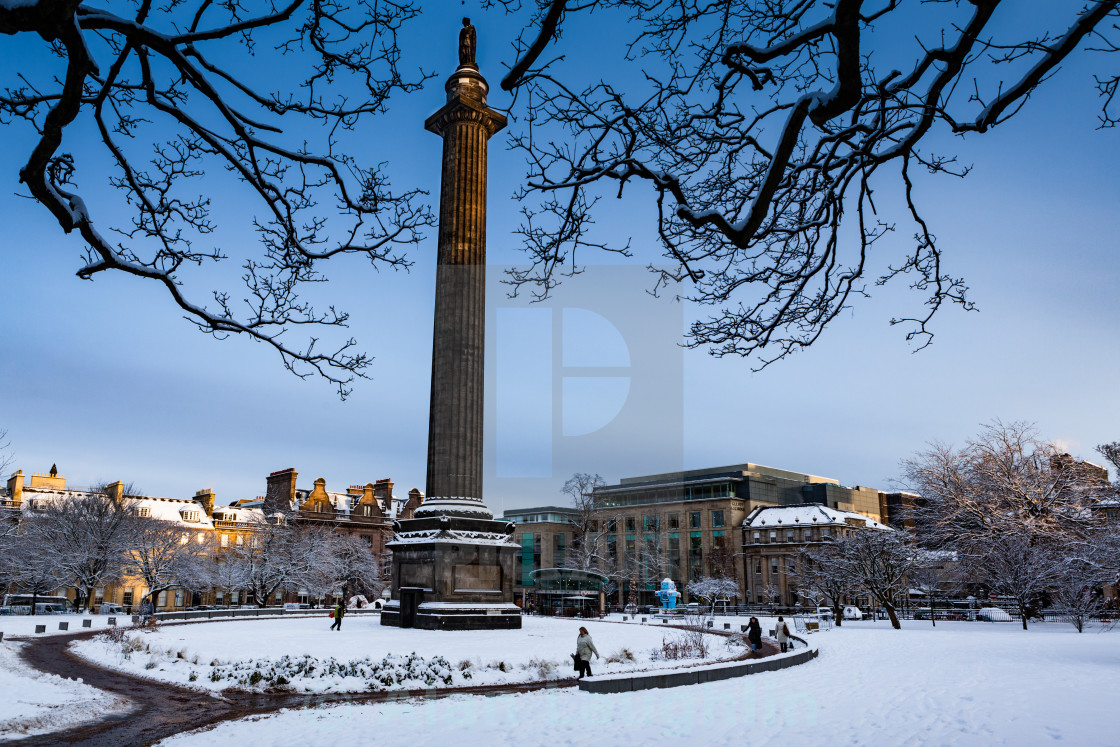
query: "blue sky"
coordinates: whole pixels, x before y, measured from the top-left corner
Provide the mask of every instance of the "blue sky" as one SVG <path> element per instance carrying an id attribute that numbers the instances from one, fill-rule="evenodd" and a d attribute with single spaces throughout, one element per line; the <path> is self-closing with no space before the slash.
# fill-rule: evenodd
<path id="1" fill-rule="evenodd" d="M 889 286 L 844 314 L 814 348 L 756 374 L 742 359 L 718 359 L 677 347 L 692 309 L 643 297 L 641 265 L 658 259 L 647 206 L 636 194 L 598 215 L 606 236 L 633 236 L 637 258 L 621 267 L 611 255 L 600 270 L 570 282 L 554 303 L 532 311 L 489 283 L 486 502 L 495 510 L 563 501 L 558 488 L 573 470 L 596 472 L 608 478 L 748 461 L 838 478 L 843 484 L 885 487 L 898 475 L 897 462 L 932 440 L 961 442 L 994 418 L 1035 421 L 1042 435 L 1065 443 L 1073 454 L 1093 460 L 1097 443 L 1120 439 L 1120 408 L 1115 383 L 1120 364 L 1117 215 L 1120 142 L 1114 132 L 1095 130 L 1098 106 L 1088 58 L 1068 64 L 1028 105 L 1024 114 L 985 136 L 941 141 L 974 169 L 968 179 L 923 179 L 916 185 L 953 274 L 966 277 L 980 312 L 945 309 L 935 322 L 936 341 L 916 355 L 888 320 L 922 301 L 900 285 Z M 44 209 L 19 197 L 18 174 L 28 133 L 7 125 L 0 160 L 3 284 L 0 294 L 0 429 L 7 429 L 17 467 L 28 473 L 57 466 L 75 485 L 122 478 L 157 496 L 182 497 L 213 487 L 221 503 L 262 494 L 268 472 L 295 466 L 303 486 L 322 476 L 333 489 L 390 476 L 400 495 L 424 484 L 436 232 L 414 250 L 411 273 L 375 272 L 356 258 L 334 261 L 325 294 L 353 313 L 351 332 L 375 357 L 371 381 L 359 381 L 346 403 L 323 381 L 294 379 L 266 347 L 243 340 L 214 341 L 185 323 L 153 284 L 126 277 L 75 278 L 81 250 L 77 237 L 63 235 Z M 405 38 L 405 66 L 422 64 L 438 74 L 422 91 L 398 101 L 389 116 L 354 134 L 354 153 L 368 162 L 392 159 L 394 179 L 438 192 L 440 141 L 421 127 L 424 118 L 443 104 L 442 82 L 454 67 L 458 17 L 429 14 Z M 518 205 L 510 198 L 524 170 L 500 134 L 490 144 L 489 261 L 497 267 L 517 263 Z M 463 4 L 479 28 L 480 66 L 492 85 L 491 105 L 502 107 L 509 101 L 498 89 L 509 26 L 502 16 Z M 253 238 L 236 220 L 240 203 L 219 193 L 224 211 L 223 240 L 235 247 Z M 112 200 L 91 164 L 79 182 L 99 199 Z M 24 39 L 0 42 L 4 65 L 35 46 Z M 563 40 L 577 50 L 605 31 L 598 27 Z M 899 208 L 884 185 L 880 198 L 887 215 Z M 237 280 L 236 264 L 225 267 L 222 281 Z M 905 226 L 893 247 L 907 247 Z"/>

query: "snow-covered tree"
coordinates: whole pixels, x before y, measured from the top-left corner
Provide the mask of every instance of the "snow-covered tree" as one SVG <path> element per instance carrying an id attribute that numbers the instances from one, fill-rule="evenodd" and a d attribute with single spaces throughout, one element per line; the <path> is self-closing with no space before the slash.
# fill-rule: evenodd
<path id="1" fill-rule="evenodd" d="M 814 601 L 819 606 L 829 606 L 833 611 L 836 626 L 842 625 L 842 608 L 852 589 L 852 581 L 839 554 L 839 546 L 832 542 L 828 542 L 803 550 L 799 556 L 794 575 L 803 596 Z"/>
<path id="2" fill-rule="evenodd" d="M 0 552 L 3 556 L 0 560 L 0 571 L 3 575 L 0 579 L 6 589 L 10 583 L 18 591 L 32 596 L 31 614 L 35 614 L 35 606 L 38 596 L 50 594 L 66 584 L 68 579 L 57 565 L 51 555 L 43 552 L 41 547 L 36 544 L 36 532 L 19 531 L 4 537 L 0 542 Z"/>
<path id="3" fill-rule="evenodd" d="M 700 599 L 709 606 L 710 615 L 714 616 L 717 602 L 723 600 L 736 599 L 740 597 L 739 586 L 733 578 L 703 576 L 688 583 L 687 590 L 690 595 Z"/>
<path id="4" fill-rule="evenodd" d="M 24 516 L 22 531 L 26 540 L 36 546 L 66 580 L 66 584 L 76 591 L 78 608 L 88 609 L 92 601 L 94 590 L 120 578 L 125 569 L 126 552 L 133 542 L 141 520 L 134 511 L 131 486 L 103 485 L 94 488 L 90 493 L 66 496 L 37 505 Z"/>
<path id="5" fill-rule="evenodd" d="M 148 518 L 138 521 L 125 554 L 123 573 L 144 580 L 147 591 L 141 599 L 141 607 L 147 602 L 154 609 L 158 594 L 180 586 L 188 587 L 194 576 L 202 554 L 212 549 L 204 533 L 192 532 L 173 522 Z"/>
<path id="6" fill-rule="evenodd" d="M 308 568 L 313 559 L 305 546 L 298 542 L 296 531 L 278 517 L 250 519 L 243 544 L 229 548 L 225 556 L 229 566 L 226 570 L 235 584 L 233 588 L 244 590 L 263 609 L 275 593 L 286 586 Z"/>
<path id="7" fill-rule="evenodd" d="M 1019 422 L 1007 424 L 998 421 L 982 427 L 980 435 L 959 448 L 937 443 L 902 464 L 909 488 L 921 496 L 903 517 L 925 548 L 958 551 L 962 567 L 971 579 L 991 591 L 1016 598 L 1025 629 L 1029 614 L 1040 602 L 1048 584 L 1056 581 L 1055 569 L 1074 548 L 1099 530 L 1091 508 L 1107 485 L 1090 465 L 1077 461 L 1051 443 L 1041 440 L 1032 424 Z"/>
<path id="8" fill-rule="evenodd" d="M 897 600 L 907 592 L 907 579 L 918 566 L 915 549 L 908 536 L 904 532 L 869 529 L 851 532 L 830 541 L 835 544 L 838 558 L 854 589 L 864 591 L 886 610 L 892 625 L 896 630 L 902 628 L 897 616 Z"/>

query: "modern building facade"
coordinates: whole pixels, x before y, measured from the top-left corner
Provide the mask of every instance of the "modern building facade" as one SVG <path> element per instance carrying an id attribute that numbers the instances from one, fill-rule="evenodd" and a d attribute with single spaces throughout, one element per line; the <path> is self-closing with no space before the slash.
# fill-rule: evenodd
<path id="1" fill-rule="evenodd" d="M 608 597 L 611 604 L 656 604 L 655 594 L 661 578 L 672 578 L 688 602 L 687 584 L 698 577 L 718 574 L 736 579 L 741 589 L 740 603 L 755 602 L 752 579 L 744 560 L 746 549 L 745 521 L 757 508 L 812 505 L 880 524 L 887 507 L 885 493 L 869 487 L 844 487 L 835 479 L 748 463 L 721 467 L 625 478 L 617 484 L 596 488 L 592 493 L 595 512 L 585 539 L 577 535 L 573 508 L 544 507 L 506 511 L 505 518 L 516 523 L 515 537 L 521 548 L 518 563 L 518 590 L 523 599 L 532 598 L 531 573 L 546 567 L 585 567 L 609 577 Z M 594 544 L 598 550 L 589 553 L 585 545 Z"/>

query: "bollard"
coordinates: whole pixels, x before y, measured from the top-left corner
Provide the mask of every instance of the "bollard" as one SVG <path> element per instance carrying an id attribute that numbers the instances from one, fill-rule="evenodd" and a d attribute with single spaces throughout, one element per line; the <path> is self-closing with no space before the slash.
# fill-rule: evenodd
<path id="1" fill-rule="evenodd" d="M 42 625 L 36 625 L 35 628 L 35 633 L 45 633 L 46 629 L 46 625 L 44 624 Z"/>
<path id="2" fill-rule="evenodd" d="M 747 625 L 740 625 L 741 632 L 747 632 L 749 626 Z"/>
<path id="3" fill-rule="evenodd" d="M 85 628 L 90 628 L 92 625 L 92 620 L 90 619 L 83 619 L 82 622 L 82 627 Z"/>
<path id="4" fill-rule="evenodd" d="M 708 622 L 707 620 L 707 626 L 708 628 L 712 628 L 714 625 L 714 621 L 709 620 Z"/>
<path id="5" fill-rule="evenodd" d="M 108 625 L 112 626 L 116 626 L 117 622 L 116 617 L 108 617 L 107 622 Z"/>
<path id="6" fill-rule="evenodd" d="M 4 632 L 0 631 L 0 642 L 4 641 L 3 640 L 3 633 Z"/>
<path id="7" fill-rule="evenodd" d="M 647 622 L 648 618 L 646 617 L 642 617 L 642 623 L 644 624 Z"/>
<path id="8" fill-rule="evenodd" d="M 627 621 L 628 620 L 628 616 L 624 615 L 623 616 L 623 621 Z"/>
<path id="9" fill-rule="evenodd" d="M 60 631 L 64 631 L 68 630 L 68 622 L 61 622 L 57 624 Z"/>
<path id="10" fill-rule="evenodd" d="M 663 624 L 667 624 L 669 621 L 667 617 L 663 618 L 662 619 Z"/>
<path id="11" fill-rule="evenodd" d="M 131 618 L 131 623 L 136 624 L 140 623 L 140 616 L 138 615 L 132 615 Z"/>
<path id="12" fill-rule="evenodd" d="M 731 628 L 731 624 L 729 623 L 724 623 L 723 625 L 723 629 L 726 630 L 730 630 Z"/>

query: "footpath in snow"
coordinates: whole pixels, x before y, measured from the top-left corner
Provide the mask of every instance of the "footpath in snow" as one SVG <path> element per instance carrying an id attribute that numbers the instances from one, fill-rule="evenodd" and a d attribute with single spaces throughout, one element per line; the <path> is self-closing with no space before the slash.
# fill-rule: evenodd
<path id="1" fill-rule="evenodd" d="M 372 723 L 380 734 L 406 734 L 415 745 L 517 743 L 531 745 L 620 744 L 682 739 L 713 745 L 1004 745 L 1120 745 L 1114 721 L 1115 696 L 1120 690 L 1120 631 L 1077 633 L 1070 625 L 1050 623 L 1023 632 L 1016 624 L 938 623 L 936 629 L 915 620 L 896 632 L 885 622 L 852 623 L 812 636 L 822 655 L 814 661 L 795 668 L 695 686 L 600 696 L 568 689 L 491 697 L 461 696 L 445 699 L 281 712 L 270 717 L 223 724 L 209 731 L 181 735 L 160 744 L 177 747 L 261 744 L 303 746 L 311 736 L 315 742 L 336 745 L 368 744 Z M 615 626 L 617 641 L 643 635 L 642 626 Z"/>
<path id="2" fill-rule="evenodd" d="M 128 707 L 128 703 L 80 682 L 40 672 L 24 663 L 18 653 L 23 644 L 6 639 L 0 645 L 0 712 L 0 742 L 21 737 L 59 731 Z"/>

